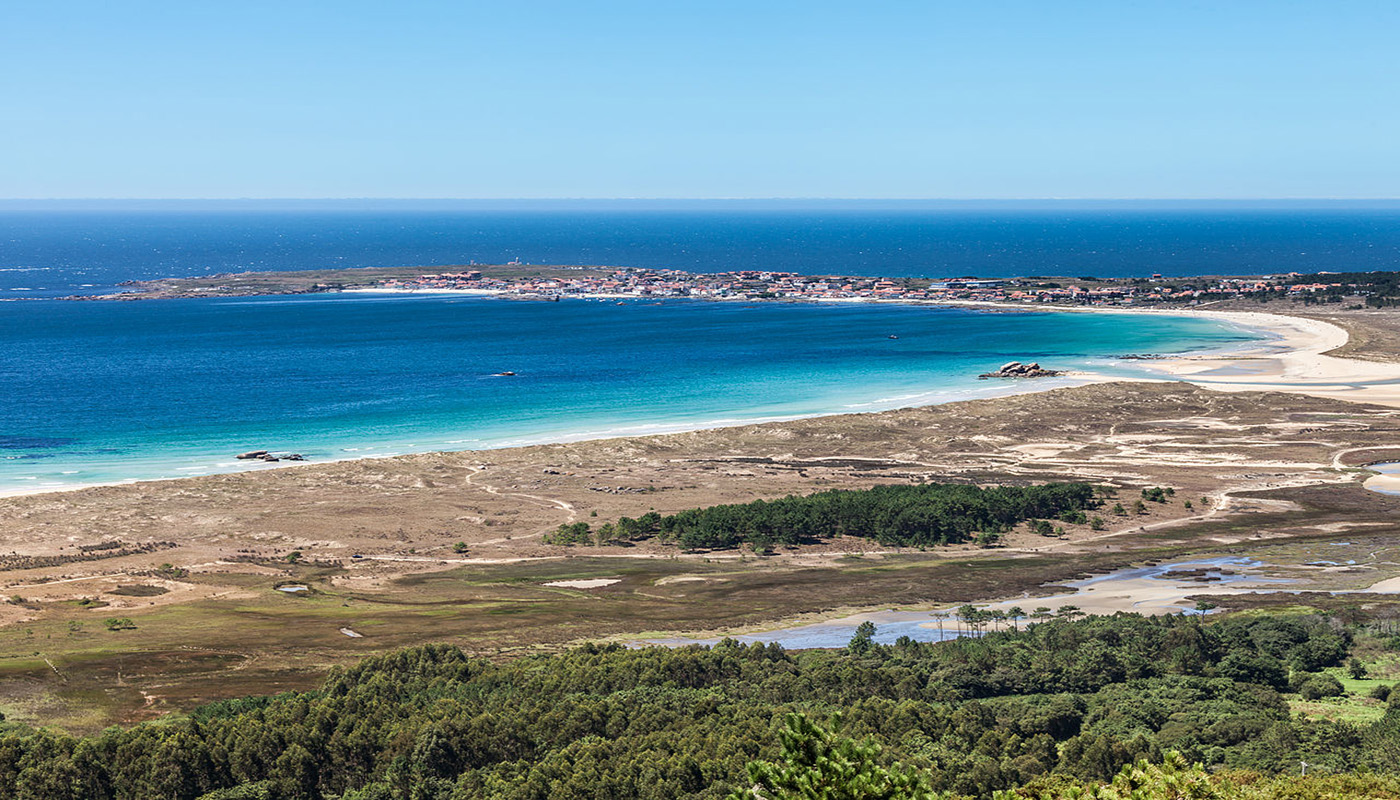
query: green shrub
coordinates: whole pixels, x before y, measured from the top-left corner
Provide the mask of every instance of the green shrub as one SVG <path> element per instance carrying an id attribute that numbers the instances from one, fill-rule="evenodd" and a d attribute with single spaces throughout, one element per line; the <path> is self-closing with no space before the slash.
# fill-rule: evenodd
<path id="1" fill-rule="evenodd" d="M 1336 677 L 1326 673 L 1321 673 L 1311 676 L 1300 688 L 1300 693 L 1305 699 L 1316 700 L 1331 697 L 1339 697 L 1345 694 L 1345 688 Z"/>

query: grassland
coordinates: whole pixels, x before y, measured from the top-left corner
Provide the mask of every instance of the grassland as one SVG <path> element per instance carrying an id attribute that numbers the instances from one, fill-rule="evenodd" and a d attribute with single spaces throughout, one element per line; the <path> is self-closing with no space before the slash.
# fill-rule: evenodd
<path id="1" fill-rule="evenodd" d="M 1357 654 L 1367 669 L 1366 677 L 1354 678 L 1346 667 L 1328 668 L 1325 672 L 1338 679 L 1344 688 L 1345 696 L 1310 700 L 1294 694 L 1289 697 L 1290 710 L 1314 718 L 1322 718 L 1359 724 L 1373 723 L 1385 715 L 1387 702 L 1371 697 L 1372 691 L 1381 686 L 1391 687 L 1400 682 L 1400 654 L 1372 649 L 1368 653 L 1363 649 Z"/>
<path id="2" fill-rule="evenodd" d="M 468 566 L 396 578 L 374 593 L 343 585 L 347 569 L 293 568 L 290 576 L 313 590 L 303 596 L 276 591 L 288 577 L 243 578 L 244 596 L 234 603 L 218 598 L 125 612 L 136 623 L 136 630 L 107 630 L 110 608 L 86 609 L 74 604 L 34 622 L 0 628 L 0 684 L 5 688 L 0 710 L 13 719 L 87 731 L 114 722 L 134 722 L 215 699 L 309 687 L 332 665 L 353 662 L 366 655 L 426 641 L 448 641 L 476 653 L 497 657 L 558 648 L 582 639 L 643 637 L 681 630 L 739 631 L 864 606 L 877 597 L 891 605 L 950 603 L 984 592 L 1013 593 L 1039 590 L 1042 583 L 1078 577 L 1085 568 L 1111 569 L 1126 563 L 1123 554 L 1108 553 L 1073 562 L 1044 556 L 1009 560 L 892 556 L 850 557 L 819 567 L 777 567 L 755 558 L 734 561 L 571 559 L 492 566 Z M 542 586 L 551 581 L 599 577 L 617 578 L 621 581 L 601 589 L 579 590 Z"/>

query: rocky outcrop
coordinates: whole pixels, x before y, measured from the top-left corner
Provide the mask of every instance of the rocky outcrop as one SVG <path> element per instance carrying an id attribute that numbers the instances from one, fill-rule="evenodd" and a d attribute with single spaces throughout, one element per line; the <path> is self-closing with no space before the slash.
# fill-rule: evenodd
<path id="1" fill-rule="evenodd" d="M 1061 371 L 1045 369 L 1037 362 L 1032 362 L 1027 364 L 1017 361 L 1012 361 L 1002 366 L 998 371 L 979 375 L 979 379 L 998 378 L 1027 378 L 1050 377 L 1061 375 Z"/>
<path id="2" fill-rule="evenodd" d="M 236 458 L 240 460 L 258 460 L 266 462 L 278 462 L 283 460 L 292 461 L 304 461 L 307 459 L 301 454 L 295 453 L 278 456 L 266 450 L 256 450 L 237 455 Z"/>

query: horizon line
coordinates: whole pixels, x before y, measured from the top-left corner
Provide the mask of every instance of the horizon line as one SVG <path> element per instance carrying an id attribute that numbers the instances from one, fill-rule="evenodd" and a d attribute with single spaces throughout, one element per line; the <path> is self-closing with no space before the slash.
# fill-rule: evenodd
<path id="1" fill-rule="evenodd" d="M 236 202 L 337 201 L 484 202 L 735 202 L 768 201 L 825 202 L 1161 202 L 1287 202 L 1310 201 L 1345 202 L 1375 202 L 1400 201 L 1400 195 L 1355 197 L 1306 195 L 1274 197 L 1238 196 L 1043 196 L 1008 197 L 988 196 L 960 197 L 806 196 L 566 196 L 488 197 L 366 196 L 286 196 L 190 197 L 116 196 L 0 197 L 0 202 Z"/>

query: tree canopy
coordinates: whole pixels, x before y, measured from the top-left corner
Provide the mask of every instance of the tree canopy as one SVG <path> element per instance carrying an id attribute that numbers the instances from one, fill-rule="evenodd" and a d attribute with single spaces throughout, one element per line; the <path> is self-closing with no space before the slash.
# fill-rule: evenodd
<path id="1" fill-rule="evenodd" d="M 563 525 L 544 539 L 552 544 L 593 544 L 642 540 L 656 537 L 688 549 L 723 549 L 748 544 L 762 548 L 774 545 L 796 545 L 839 536 L 867 538 L 889 546 L 930 546 L 968 542 L 985 533 L 1001 533 L 1026 520 L 1045 518 L 1067 518 L 1087 523 L 1082 511 L 1098 507 L 1094 486 L 1086 483 L 1056 483 L 1023 487 L 1007 486 L 986 488 L 974 485 L 933 483 L 914 485 L 884 485 L 862 490 L 831 490 L 808 495 L 690 509 L 666 516 L 651 512 L 636 520 L 628 517 L 593 528 L 587 521 Z"/>

